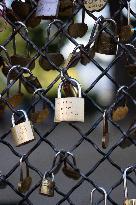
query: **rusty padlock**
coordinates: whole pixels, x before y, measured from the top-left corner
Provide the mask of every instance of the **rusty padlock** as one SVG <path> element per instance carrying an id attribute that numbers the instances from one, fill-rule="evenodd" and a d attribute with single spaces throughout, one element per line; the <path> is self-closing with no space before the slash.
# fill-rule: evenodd
<path id="1" fill-rule="evenodd" d="M 34 140 L 35 138 L 33 132 L 33 130 L 31 122 L 30 122 L 26 113 L 24 110 L 17 110 L 17 112 L 19 112 L 23 113 L 24 117 L 25 117 L 25 121 L 18 124 L 15 124 L 15 121 L 14 114 L 13 112 L 12 119 L 12 127 L 11 132 L 12 130 L 12 135 L 14 142 L 16 146 L 20 146 L 28 143 Z"/>
<path id="2" fill-rule="evenodd" d="M 101 30 L 102 28 L 99 24 L 98 30 L 99 34 L 95 43 L 95 51 L 98 53 L 108 55 L 116 55 L 117 53 L 118 47 L 116 42 L 115 42 L 113 37 L 108 33 L 102 30 Z M 116 40 L 118 40 L 117 27 L 117 26 L 116 22 L 112 19 L 104 19 L 103 22 L 103 28 L 108 28 L 109 25 L 104 25 L 104 23 L 110 23 L 112 24 L 112 28 L 115 28 L 113 29 L 115 36 Z"/>
<path id="3" fill-rule="evenodd" d="M 40 194 L 50 197 L 53 197 L 54 195 L 54 190 L 55 186 L 54 175 L 52 172 L 51 176 L 52 174 L 51 179 L 48 175 L 47 177 L 48 173 L 45 173 L 43 177 L 42 182 L 40 189 Z"/>
<path id="4" fill-rule="evenodd" d="M 73 15 L 74 7 L 74 5 L 73 0 L 60 0 L 59 15 L 60 19 L 62 17 L 63 18 L 68 17 Z"/>
<path id="5" fill-rule="evenodd" d="M 98 187 L 98 189 L 102 191 L 104 195 L 104 205 L 107 205 L 107 199 L 108 195 L 106 191 L 103 187 Z M 94 203 L 93 202 L 93 195 L 96 190 L 97 192 L 97 189 L 95 188 L 91 191 L 90 204 L 91 205 L 96 204 Z"/>
<path id="6" fill-rule="evenodd" d="M 39 108 L 37 111 L 36 106 L 37 102 L 32 109 L 30 116 L 32 122 L 35 123 L 42 123 L 46 118 L 47 120 L 47 118 L 49 114 L 49 109 L 48 109 L 46 104 L 44 100 L 45 99 L 40 98 L 38 101 L 39 102 L 43 101 L 42 102 L 42 107 L 39 111 Z M 38 88 L 33 94 L 33 102 L 37 101 L 36 99 L 36 96 L 38 92 L 41 92 L 41 94 L 44 94 L 45 90 L 42 88 Z"/>
<path id="7" fill-rule="evenodd" d="M 134 168 L 135 167 L 131 166 L 127 168 L 126 168 L 123 174 L 123 178 L 124 190 L 125 200 L 124 201 L 124 205 L 136 205 L 136 199 L 129 199 L 128 194 L 127 179 L 127 172 L 131 170 L 132 170 L 133 172 Z"/>
<path id="8" fill-rule="evenodd" d="M 50 52 L 48 48 L 46 48 L 46 54 L 47 60 L 45 57 L 41 56 L 40 55 L 39 62 L 40 66 L 45 70 L 47 71 L 52 70 L 56 70 L 56 67 L 54 66 L 58 66 L 58 67 L 62 65 L 64 61 L 64 59 L 63 55 L 59 52 Z M 49 42 L 50 38 L 49 40 L 50 37 L 50 30 L 52 25 L 56 23 L 57 23 L 57 22 L 62 24 L 63 23 L 59 20 L 55 20 L 53 21 L 52 21 L 49 25 L 47 29 L 47 37 Z"/>
<path id="9" fill-rule="evenodd" d="M 20 181 L 18 183 L 18 191 L 22 193 L 23 193 L 27 192 L 30 188 L 32 183 L 32 179 L 29 173 L 29 168 L 26 163 L 25 161 L 24 163 L 23 160 L 23 155 L 20 160 Z M 25 162 L 26 172 L 26 177 L 24 177 L 23 166 L 23 165 Z"/>
<path id="10" fill-rule="evenodd" d="M 59 85 L 58 90 L 58 96 L 55 100 L 55 116 L 54 120 L 55 122 L 70 121 L 79 121 L 84 122 L 84 98 L 82 98 L 81 89 L 81 87 L 77 80 L 71 78 L 70 81 L 72 83 L 76 84 L 78 91 L 78 97 L 70 97 L 62 98 L 61 96 L 61 92 L 63 84 L 63 80 Z"/>
<path id="11" fill-rule="evenodd" d="M 102 8 L 103 10 L 106 5 L 108 1 L 109 0 L 84 0 L 84 5 L 87 10 L 91 12 L 97 11 L 97 12 L 102 10 Z"/>
<path id="12" fill-rule="evenodd" d="M 64 160 L 64 167 L 62 169 L 63 173 L 68 177 L 72 179 L 77 180 L 80 178 L 80 174 L 79 169 L 78 169 L 76 164 L 76 160 L 72 153 L 68 152 L 65 153 L 69 155 L 67 156 L 71 156 L 72 158 L 72 164 L 71 162 L 72 166 L 70 166 L 68 162 L 67 163 L 68 157 Z"/>
<path id="13" fill-rule="evenodd" d="M 133 36 L 134 32 L 133 26 L 131 25 L 130 18 L 130 1 L 127 1 L 128 7 L 127 11 L 128 13 L 128 24 L 126 25 L 121 26 L 121 30 L 119 34 L 119 37 L 122 42 L 126 42 L 129 41 L 132 36 Z"/>

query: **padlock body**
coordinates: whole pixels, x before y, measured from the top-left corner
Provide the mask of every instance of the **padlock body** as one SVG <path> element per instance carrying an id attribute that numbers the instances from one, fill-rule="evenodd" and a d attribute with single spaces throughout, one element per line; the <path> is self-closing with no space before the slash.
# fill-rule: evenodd
<path id="1" fill-rule="evenodd" d="M 84 122 L 84 98 L 72 97 L 68 97 L 66 98 L 56 98 L 55 101 L 55 117 L 54 121 L 56 122 L 67 121 L 77 121 Z"/>
<path id="2" fill-rule="evenodd" d="M 104 32 L 100 34 L 96 42 L 96 48 L 95 46 L 96 52 L 97 52 L 101 54 L 110 55 L 116 55 L 117 51 L 117 42 L 116 44 L 114 40 L 108 33 L 104 33 Z"/>
<path id="3" fill-rule="evenodd" d="M 13 138 L 14 141 L 16 146 L 20 146 L 21 145 L 26 144 L 34 140 L 35 138 L 33 132 L 32 126 L 30 121 L 28 120 L 26 121 L 21 123 L 17 125 L 16 125 L 11 129 Z"/>
<path id="4" fill-rule="evenodd" d="M 125 199 L 124 205 L 136 205 L 136 199 L 127 199 L 126 201 Z"/>
<path id="5" fill-rule="evenodd" d="M 43 179 L 42 184 L 40 190 L 40 194 L 41 194 L 45 195 L 49 197 L 53 197 L 54 196 L 54 192 L 55 182 L 47 179 Z"/>

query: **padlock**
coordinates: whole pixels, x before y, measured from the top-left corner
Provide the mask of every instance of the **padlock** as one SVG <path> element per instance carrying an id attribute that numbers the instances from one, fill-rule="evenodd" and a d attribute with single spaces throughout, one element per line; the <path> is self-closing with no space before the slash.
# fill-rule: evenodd
<path id="1" fill-rule="evenodd" d="M 56 70 L 56 67 L 54 66 L 58 66 L 58 67 L 62 65 L 64 61 L 64 59 L 63 55 L 59 52 L 49 52 L 49 50 L 50 49 L 46 48 L 46 54 L 45 52 L 47 59 L 45 57 L 41 56 L 40 55 L 39 62 L 40 66 L 45 70 L 47 71 L 52 70 Z M 52 25 L 56 23 L 57 23 L 57 22 L 62 24 L 62 22 L 61 21 L 56 19 L 57 20 L 52 21 L 48 26 L 47 31 L 47 39 L 49 42 L 50 38 L 49 40 L 50 36 L 50 30 Z"/>
<path id="2" fill-rule="evenodd" d="M 90 0 L 84 0 L 84 5 L 87 10 L 91 12 L 97 11 L 97 12 L 102 10 L 102 8 L 103 10 L 106 5 L 108 1 L 106 0 L 92 0 L 94 1 Z"/>
<path id="3" fill-rule="evenodd" d="M 81 89 L 81 87 L 79 83 L 74 79 L 71 79 L 69 80 L 75 84 L 76 84 L 79 94 L 79 96 L 77 97 L 71 97 L 61 98 L 61 90 L 63 85 L 63 81 L 59 84 L 58 91 L 58 98 L 55 99 L 55 116 L 54 120 L 55 122 L 70 121 L 79 121 L 84 122 L 84 98 L 82 98 Z"/>
<path id="4" fill-rule="evenodd" d="M 59 0 L 39 0 L 38 3 L 36 12 L 36 16 L 41 18 L 42 19 L 50 19 L 57 18 L 58 16 L 59 7 L 60 3 L 59 5 Z"/>
<path id="5" fill-rule="evenodd" d="M 54 179 L 54 175 L 52 172 L 52 176 L 50 179 L 49 175 L 47 178 L 47 173 L 45 173 L 43 177 L 42 182 L 40 189 L 40 194 L 50 197 L 53 197 L 54 195 L 55 182 Z"/>
<path id="6" fill-rule="evenodd" d="M 29 173 L 29 168 L 26 163 L 27 162 L 24 162 L 26 167 L 26 176 L 24 179 L 23 168 L 23 156 L 20 160 L 20 180 L 18 184 L 18 191 L 22 193 L 23 193 L 27 192 L 30 188 L 32 183 L 32 179 Z"/>
<path id="7" fill-rule="evenodd" d="M 116 55 L 118 48 L 117 43 L 115 42 L 113 37 L 108 33 L 102 30 L 101 32 L 100 29 L 102 29 L 102 28 L 99 24 L 98 31 L 99 33 L 97 39 L 95 43 L 95 51 L 98 53 L 108 55 Z M 108 27 L 108 25 L 104 25 L 104 23 L 111 22 L 113 27 L 112 28 L 114 27 L 114 34 L 117 41 L 118 39 L 117 30 L 117 26 L 115 21 L 112 19 L 104 19 L 103 23 L 103 29 Z"/>
<path id="8" fill-rule="evenodd" d="M 42 123 L 46 118 L 47 120 L 48 114 L 49 116 L 49 111 L 44 100 L 45 99 L 40 98 L 38 101 L 38 102 L 41 101 L 42 101 L 42 109 L 40 110 L 36 110 L 36 104 L 38 103 L 36 103 L 32 109 L 30 116 L 31 121 L 34 123 Z M 33 101 L 36 102 L 37 102 L 36 97 L 36 94 L 39 92 L 41 92 L 42 95 L 45 91 L 44 89 L 40 88 L 38 88 L 33 94 Z"/>
<path id="9" fill-rule="evenodd" d="M 68 156 L 70 155 L 72 158 L 72 164 L 71 162 L 72 166 L 71 167 L 67 161 L 68 160 L 67 157 L 64 161 L 64 167 L 62 169 L 63 173 L 68 177 L 72 179 L 77 180 L 80 178 L 80 174 L 79 169 L 78 169 L 76 164 L 76 160 L 72 153 L 68 152 L 65 153 L 69 155 Z"/>
<path id="10" fill-rule="evenodd" d="M 19 80 L 18 91 L 17 93 L 11 96 L 10 96 L 9 92 L 10 93 L 8 89 L 7 94 L 7 95 L 6 99 L 8 103 L 12 105 L 14 107 L 16 107 L 20 105 L 22 101 L 24 95 L 21 91 L 21 81 L 22 80 L 18 79 Z M 13 66 L 9 71 L 7 77 L 7 87 L 9 86 L 11 78 L 10 80 L 10 77 L 12 72 L 19 71 L 16 73 L 19 73 L 20 69 L 21 68 L 17 66 Z"/>
<path id="11" fill-rule="evenodd" d="M 86 10 L 82 9 L 82 22 L 80 23 L 76 23 L 72 22 L 68 27 L 68 33 L 71 37 L 76 38 L 80 37 L 81 38 L 87 33 L 88 27 L 86 23 L 85 22 L 85 11 Z"/>
<path id="12" fill-rule="evenodd" d="M 124 201 L 124 205 L 136 205 L 136 199 L 129 199 L 128 194 L 127 179 L 127 172 L 131 170 L 133 171 L 135 168 L 132 166 L 129 167 L 124 170 L 123 177 L 124 192 L 125 199 Z"/>
<path id="13" fill-rule="evenodd" d="M 15 122 L 14 114 L 13 112 L 12 119 L 12 126 L 13 126 L 11 130 L 12 132 L 12 136 L 16 146 L 20 146 L 28 143 L 34 140 L 35 138 L 33 132 L 33 130 L 31 122 L 30 122 L 26 113 L 24 110 L 17 110 L 17 112 L 22 112 L 24 114 L 25 120 L 25 121 L 20 123 L 16 125 Z"/>
<path id="14" fill-rule="evenodd" d="M 121 26 L 121 30 L 119 36 L 119 37 L 122 42 L 126 42 L 129 41 L 132 36 L 133 36 L 134 32 L 133 26 L 131 25 L 130 18 L 130 1 L 127 1 L 128 7 L 127 11 L 128 13 L 128 24 L 126 25 Z"/>
<path id="15" fill-rule="evenodd" d="M 73 15 L 74 7 L 74 5 L 73 0 L 60 0 L 59 14 L 59 18 L 60 18 L 63 17 L 61 18 L 69 17 Z"/>
<path id="16" fill-rule="evenodd" d="M 107 197 L 108 195 L 106 191 L 103 187 L 98 187 L 98 188 L 102 193 L 103 191 L 104 197 L 104 205 L 107 205 Z M 98 189 L 94 188 L 91 192 L 91 194 L 90 205 L 91 205 L 95 204 L 93 202 L 93 196 L 94 192 Z"/>

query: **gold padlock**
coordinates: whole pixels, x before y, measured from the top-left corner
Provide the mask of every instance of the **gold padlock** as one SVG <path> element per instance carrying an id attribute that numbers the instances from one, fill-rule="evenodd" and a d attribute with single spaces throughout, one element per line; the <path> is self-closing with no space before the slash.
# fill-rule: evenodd
<path id="1" fill-rule="evenodd" d="M 22 112 L 24 114 L 25 120 L 25 121 L 16 125 L 15 122 L 14 114 L 13 112 L 12 119 L 12 124 L 13 126 L 11 130 L 12 132 L 13 139 L 15 143 L 16 146 L 20 146 L 28 143 L 34 140 L 35 138 L 34 136 L 32 127 L 31 122 L 30 122 L 26 113 L 24 110 L 17 110 L 17 112 Z"/>
<path id="2" fill-rule="evenodd" d="M 124 170 L 123 177 L 124 192 L 125 197 L 124 204 L 125 205 L 136 205 L 136 199 L 129 199 L 128 194 L 127 179 L 127 172 L 131 170 L 133 171 L 135 168 L 132 166 L 131 166 L 129 167 Z"/>
<path id="3" fill-rule="evenodd" d="M 28 191 L 29 190 L 32 183 L 32 179 L 30 175 L 29 174 L 29 168 L 26 163 L 27 162 L 24 162 L 26 166 L 26 176 L 24 179 L 23 170 L 23 157 L 21 157 L 20 162 L 20 180 L 18 184 L 18 191 L 22 193 L 24 193 Z"/>
<path id="4" fill-rule="evenodd" d="M 50 177 L 47 178 L 47 174 L 46 172 L 43 177 L 42 183 L 40 189 L 40 194 L 50 197 L 53 197 L 54 195 L 55 182 L 54 179 L 54 175 L 52 172 L 52 178 L 48 178 Z"/>

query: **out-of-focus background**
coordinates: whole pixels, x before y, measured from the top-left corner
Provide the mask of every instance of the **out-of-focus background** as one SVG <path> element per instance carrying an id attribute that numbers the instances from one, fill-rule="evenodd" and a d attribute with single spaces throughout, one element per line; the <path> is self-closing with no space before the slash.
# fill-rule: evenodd
<path id="1" fill-rule="evenodd" d="M 123 169 L 128 166 L 136 163 L 135 155 L 136 151 L 135 146 L 133 145 L 125 149 L 118 147 L 110 155 L 112 162 L 107 159 L 100 165 L 96 163 L 102 159 L 102 155 L 97 152 L 91 144 L 90 144 L 85 140 L 73 153 L 76 157 L 78 166 L 84 174 L 96 164 L 96 170 L 90 175 L 90 179 L 94 181 L 98 185 L 108 190 L 116 184 L 116 183 L 122 176 L 119 170 L 111 165 L 115 163 Z M 77 131 L 66 123 L 60 123 L 54 131 L 47 137 L 59 150 L 63 149 L 68 151 L 81 137 Z M 89 95 L 99 106 L 104 107 L 109 106 L 115 98 L 115 88 L 112 82 L 105 76 L 94 86 Z M 69 75 L 79 80 L 82 86 L 83 90 L 87 89 L 102 72 L 91 62 L 85 66 L 84 66 L 79 63 L 77 66 L 70 69 Z M 55 154 L 48 144 L 42 142 L 40 146 L 29 156 L 29 161 L 43 173 L 50 168 Z M 0 144 L 0 169 L 3 174 L 8 173 L 15 163 L 19 161 L 18 157 L 12 154 L 9 148 L 3 144 Z M 75 205 L 89 204 L 90 192 L 93 188 L 86 180 L 71 194 L 70 198 Z M 85 123 L 74 123 L 80 128 L 83 133 L 87 132 L 101 115 L 86 99 L 85 118 Z M 124 67 L 123 61 L 121 58 L 115 66 L 113 66 L 109 73 L 120 85 L 130 85 L 133 79 L 129 77 Z M 47 37 L 47 29 L 48 21 L 42 21 L 40 25 L 34 29 L 29 29 L 29 35 L 31 39 L 37 46 L 41 47 L 45 44 Z M 46 88 L 55 78 L 59 73 L 56 71 L 43 71 L 37 60 L 33 74 L 38 76 L 43 87 Z M 21 199 L 8 185 L 6 189 L 0 189 L 0 205 L 16 205 Z M 55 205 L 62 197 L 55 192 L 55 197 L 49 198 L 39 195 L 39 187 L 32 194 L 29 199 L 35 205 L 42 205 L 46 204 L 51 205 Z M 77 182 L 67 178 L 60 171 L 55 177 L 56 186 L 66 194 Z M 66 60 L 70 52 L 72 52 L 75 46 L 67 40 L 62 38 L 58 38 L 53 45 L 54 49 L 58 48 L 64 56 Z M 129 113 L 125 119 L 119 123 L 119 124 L 124 132 L 126 131 L 135 117 L 136 111 L 135 107 L 129 101 Z M 122 135 L 110 122 L 109 126 L 110 140 L 109 146 L 106 150 L 102 150 L 105 154 L 115 144 L 116 144 Z M 11 124 L 11 112 L 7 109 L 4 116 L 1 120 L 0 127 L 0 135 L 2 136 L 6 131 L 10 130 Z M 102 123 L 100 123 L 92 133 L 87 137 L 90 139 L 101 149 L 102 128 Z M 110 196 L 118 204 L 123 204 L 124 195 L 123 188 L 123 184 L 122 184 L 113 190 Z M 95 60 L 105 69 L 116 56 L 109 56 L 96 53 Z M 88 25 L 89 28 L 87 33 L 83 39 L 76 39 L 79 44 L 87 44 L 94 22 L 86 13 L 85 21 Z M 53 114 L 50 110 L 48 120 L 42 124 L 36 126 L 42 134 L 46 132 L 53 126 Z M 27 55 L 26 50 L 26 43 L 19 35 L 16 35 L 17 53 L 20 54 Z M 28 145 L 18 148 L 15 147 L 11 138 L 11 134 L 10 132 L 6 140 L 21 154 L 27 153 L 30 148 L 34 146 L 35 141 Z M 100 12 L 96 12 L 93 14 L 97 17 L 101 15 L 109 19 L 115 4 L 110 9 L 110 3 Z M 0 33 L 0 44 L 2 44 L 12 32 L 12 28 L 7 24 L 5 30 Z M 27 109 L 31 103 L 32 96 L 31 96 L 23 89 L 25 96 L 24 104 L 19 107 Z M 16 186 L 19 179 L 19 168 L 9 177 L 9 181 Z M 54 99 L 57 95 L 57 85 L 56 83 L 48 94 L 48 96 L 54 103 Z M 0 79 L 0 92 L 6 87 L 7 80 L 1 72 Z M 136 198 L 136 188 L 130 183 L 128 183 L 130 197 Z M 31 175 L 33 178 L 33 185 L 41 179 L 31 170 Z M 12 41 L 7 47 L 8 52 L 12 55 L 13 52 Z M 131 6 L 134 12 L 136 10 L 136 5 L 135 0 L 131 0 Z M 81 12 L 76 17 L 77 22 L 81 22 Z M 123 16 L 126 22 L 127 14 L 126 9 L 124 9 Z M 98 192 L 95 196 L 96 202 L 101 196 Z M 56 32 L 56 28 L 52 26 L 51 35 Z M 31 57 L 36 52 L 30 47 Z M 133 16 L 130 17 L 134 25 L 135 24 Z M 61 204 L 67 205 L 70 204 L 66 201 Z M 11 2 L 8 0 L 7 3 L 10 8 Z M 0 24 L 4 26 L 3 19 Z M 135 179 L 135 175 L 132 174 L 133 178 Z M 113 204 L 108 201 L 108 204 Z M 36 136 L 38 140 L 40 138 Z"/>

